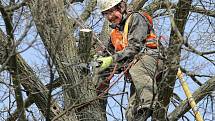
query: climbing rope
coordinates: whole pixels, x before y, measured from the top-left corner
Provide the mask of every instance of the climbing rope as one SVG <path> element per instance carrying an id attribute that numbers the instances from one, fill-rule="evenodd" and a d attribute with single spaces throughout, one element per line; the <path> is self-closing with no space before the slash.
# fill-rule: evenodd
<path id="1" fill-rule="evenodd" d="M 185 93 L 187 97 L 189 103 L 191 107 L 193 112 L 194 112 L 196 120 L 197 121 L 204 121 L 199 111 L 198 110 L 196 103 L 192 95 L 192 94 L 189 89 L 188 85 L 184 79 L 183 80 L 183 75 L 181 70 L 179 67 L 177 74 L 178 77 Z"/>

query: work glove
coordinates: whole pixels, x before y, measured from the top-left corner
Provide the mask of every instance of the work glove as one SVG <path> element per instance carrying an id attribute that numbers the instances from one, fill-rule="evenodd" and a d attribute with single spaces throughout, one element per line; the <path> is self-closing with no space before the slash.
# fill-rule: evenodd
<path id="1" fill-rule="evenodd" d="M 100 64 L 101 62 L 99 69 L 100 67 L 100 71 L 102 71 L 108 68 L 113 62 L 113 57 L 109 56 L 107 57 L 99 57 L 96 59 Z"/>

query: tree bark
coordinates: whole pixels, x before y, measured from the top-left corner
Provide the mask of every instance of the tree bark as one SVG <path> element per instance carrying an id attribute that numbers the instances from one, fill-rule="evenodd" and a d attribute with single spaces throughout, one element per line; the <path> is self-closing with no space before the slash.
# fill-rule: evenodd
<path id="1" fill-rule="evenodd" d="M 7 54 L 7 50 L 6 37 L 2 31 L 0 31 L 0 39 L 1 47 L 0 45 L 1 60 L 2 60 L 0 64 L 3 65 L 5 64 L 5 67 L 2 67 L 8 70 L 12 75 L 13 77 L 15 76 L 15 78 L 18 76 L 19 78 L 19 80 L 22 85 L 27 92 L 28 94 L 26 95 L 30 96 L 28 95 L 32 96 L 35 103 L 39 109 L 43 114 L 43 115 L 47 115 L 45 114 L 46 108 L 48 106 L 46 106 L 48 98 L 47 92 L 48 90 L 37 77 L 34 72 L 31 68 L 24 60 L 19 54 L 13 53 L 15 57 L 16 61 L 16 69 L 15 71 L 13 67 L 14 66 L 9 64 L 11 63 L 5 63 L 4 59 L 5 60 L 7 60 L 9 57 L 11 59 L 10 55 Z M 55 116 L 54 112 L 58 112 L 57 110 L 59 110 L 57 105 L 54 105 L 53 104 L 52 109 L 56 109 L 56 111 L 54 110 L 52 110 L 51 117 L 53 117 Z M 16 72 L 16 77 L 14 74 L 14 71 Z"/>
<path id="2" fill-rule="evenodd" d="M 73 67 L 67 66 L 62 63 L 63 62 L 74 64 L 79 63 L 81 58 L 78 54 L 78 52 L 75 40 L 70 32 L 72 26 L 66 14 L 63 1 L 61 0 L 34 0 L 30 2 L 29 6 L 31 10 L 34 20 L 36 27 L 45 46 L 56 67 L 57 70 L 60 77 L 63 81 L 65 85 L 68 85 L 64 88 L 65 92 L 64 94 L 65 108 L 66 108 L 72 105 L 78 104 L 86 101 L 96 97 L 96 92 L 93 90 L 89 90 L 95 88 L 90 84 L 90 79 L 83 76 L 80 67 Z M 68 112 L 68 120 L 76 120 L 80 119 L 85 120 L 92 119 L 99 120 L 103 120 L 104 118 L 101 113 L 99 103 L 94 103 L 78 109 L 74 109 Z M 94 112 L 93 114 L 90 112 Z"/>
<path id="3" fill-rule="evenodd" d="M 181 0 L 178 3 L 176 10 L 176 12 L 173 19 L 172 15 L 170 6 L 167 3 L 167 7 L 170 13 L 172 29 L 171 31 L 170 38 L 169 46 L 167 50 L 167 60 L 164 61 L 164 63 L 167 69 L 165 73 L 166 77 L 161 77 L 163 78 L 161 82 L 159 83 L 158 88 L 158 102 L 156 105 L 155 109 L 156 109 L 153 113 L 153 120 L 167 121 L 168 120 L 167 117 L 168 106 L 170 102 L 170 99 L 173 93 L 174 86 L 175 84 L 177 71 L 179 67 L 180 57 L 181 51 L 181 47 L 183 43 L 183 39 L 182 35 L 184 34 L 184 29 L 187 19 L 188 14 L 189 16 L 189 9 L 191 6 L 192 0 L 187 1 Z"/>

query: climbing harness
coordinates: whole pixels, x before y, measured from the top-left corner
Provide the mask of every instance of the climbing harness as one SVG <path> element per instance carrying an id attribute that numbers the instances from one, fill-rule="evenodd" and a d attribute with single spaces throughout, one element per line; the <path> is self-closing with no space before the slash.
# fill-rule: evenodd
<path id="1" fill-rule="evenodd" d="M 116 27 L 111 31 L 110 35 L 111 37 L 111 41 L 116 51 L 121 51 L 126 47 L 128 46 L 128 28 L 129 28 L 128 26 L 131 19 L 132 15 L 130 14 L 125 23 L 124 30 L 122 33 L 119 29 L 119 28 Z M 145 19 L 147 23 L 149 31 L 149 33 L 145 39 L 143 40 L 145 44 L 146 47 L 153 49 L 157 49 L 157 48 L 159 45 L 159 43 L 156 35 L 155 34 L 153 27 L 153 23 L 152 18 L 148 13 L 144 12 L 142 13 L 140 13 Z"/>
<path id="2" fill-rule="evenodd" d="M 125 22 L 125 24 L 123 32 L 120 31 L 118 27 L 115 27 L 110 34 L 111 38 L 112 45 L 113 45 L 116 51 L 123 51 L 124 48 L 128 46 L 128 33 L 129 25 L 128 27 L 130 20 L 131 22 L 132 15 L 130 14 Z M 159 45 L 157 40 L 158 40 L 156 35 L 154 33 L 152 17 L 148 14 L 145 12 L 144 12 L 140 14 L 144 17 L 148 24 L 149 33 L 145 39 L 142 41 L 146 41 L 145 42 L 142 52 L 139 53 L 144 53 L 146 48 L 153 49 L 157 49 Z M 131 62 L 132 64 L 126 64 L 127 65 L 127 69 L 124 63 L 123 66 L 124 69 L 123 74 L 127 77 L 125 78 L 130 78 L 130 76 L 128 72 L 128 69 L 134 64 L 139 60 L 136 58 Z M 109 88 L 106 89 L 107 92 L 112 86 L 110 84 Z M 103 90 L 105 89 L 100 89 L 101 86 L 100 85 L 98 89 Z M 107 79 L 103 82 L 106 83 L 107 83 Z M 111 78 L 110 77 L 108 81 L 110 81 Z M 122 76 L 118 77 L 121 78 L 121 77 Z M 106 93 L 105 90 L 104 93 Z"/>

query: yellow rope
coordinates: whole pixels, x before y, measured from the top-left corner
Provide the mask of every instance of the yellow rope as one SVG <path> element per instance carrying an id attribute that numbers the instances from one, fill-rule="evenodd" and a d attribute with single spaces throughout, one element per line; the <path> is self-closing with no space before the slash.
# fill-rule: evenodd
<path id="1" fill-rule="evenodd" d="M 185 93 L 187 97 L 189 103 L 191 107 L 193 112 L 194 112 L 196 120 L 197 121 L 204 121 L 199 111 L 198 110 L 196 103 L 193 97 L 192 98 L 192 94 L 189 89 L 188 85 L 184 79 L 183 80 L 183 76 L 180 68 L 179 67 L 177 74 L 178 77 Z"/>

